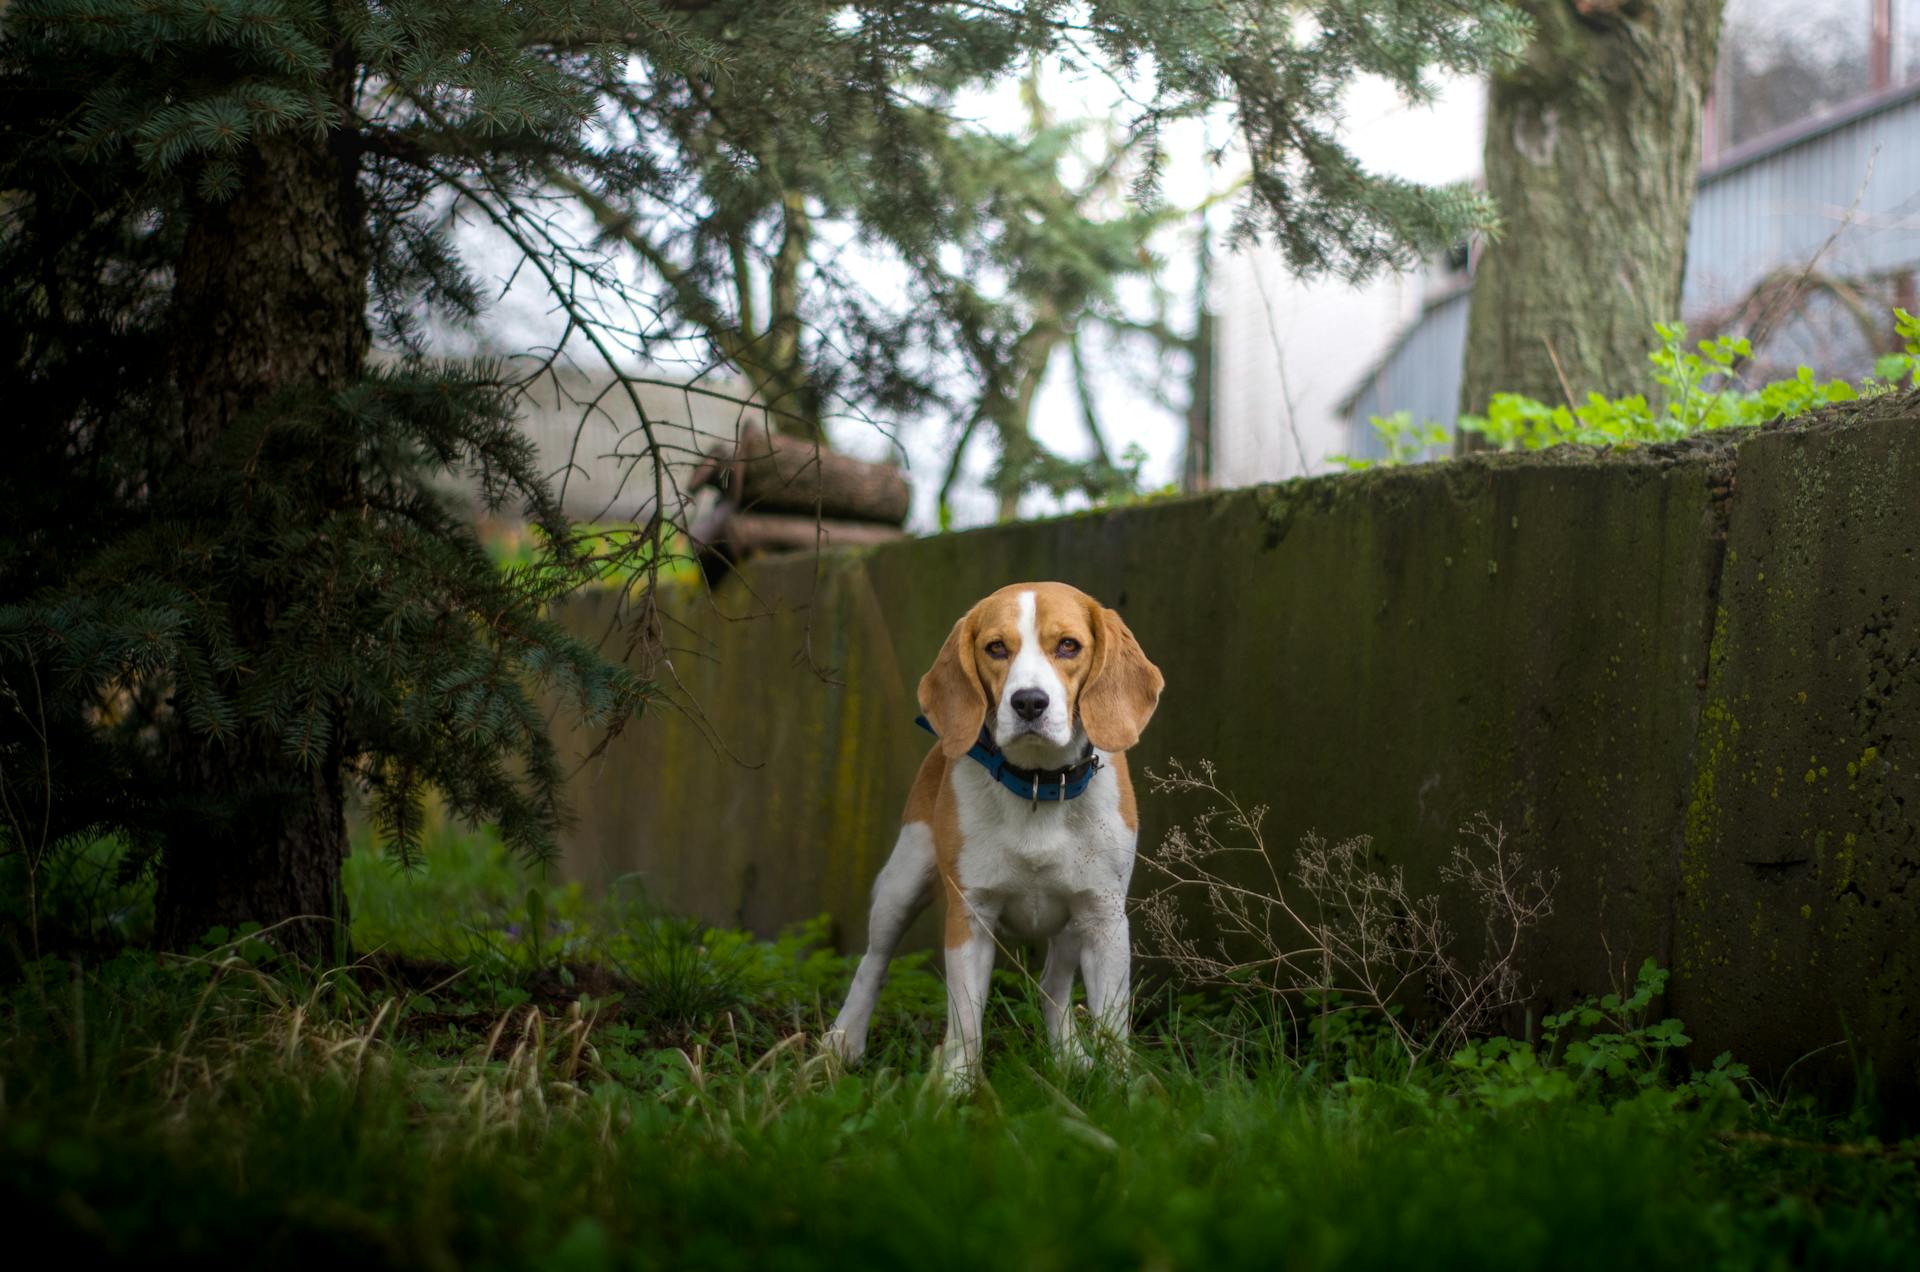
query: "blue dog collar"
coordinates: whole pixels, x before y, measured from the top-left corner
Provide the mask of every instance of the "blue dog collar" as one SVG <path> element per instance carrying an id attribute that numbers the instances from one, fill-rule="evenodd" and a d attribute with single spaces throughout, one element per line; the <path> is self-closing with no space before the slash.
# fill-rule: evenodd
<path id="1" fill-rule="evenodd" d="M 1086 754 L 1080 762 L 1068 768 L 1048 770 L 1030 770 L 1013 766 L 992 739 L 984 724 L 979 737 L 966 755 L 980 764 L 994 779 L 1013 793 L 1033 803 L 1072 800 L 1085 792 L 1095 773 L 1103 766 L 1089 742 Z M 922 714 L 914 722 L 934 736 L 939 734 Z"/>

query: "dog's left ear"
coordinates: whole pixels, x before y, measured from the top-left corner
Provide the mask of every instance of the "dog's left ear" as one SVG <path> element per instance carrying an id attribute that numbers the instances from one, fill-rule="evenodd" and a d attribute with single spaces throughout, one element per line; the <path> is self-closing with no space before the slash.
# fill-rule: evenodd
<path id="1" fill-rule="evenodd" d="M 1106 752 L 1121 752 L 1135 745 L 1153 713 L 1165 681 L 1119 615 L 1111 609 L 1095 606 L 1096 636 L 1093 667 L 1079 698 L 1080 720 L 1094 746 Z"/>

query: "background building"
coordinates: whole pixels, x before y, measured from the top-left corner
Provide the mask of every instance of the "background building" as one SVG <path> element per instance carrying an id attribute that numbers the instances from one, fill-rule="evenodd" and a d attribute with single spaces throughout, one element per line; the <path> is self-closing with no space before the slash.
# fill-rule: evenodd
<path id="1" fill-rule="evenodd" d="M 1730 330 L 1757 334 L 1755 375 L 1764 377 L 1804 363 L 1827 375 L 1861 377 L 1892 343 L 1890 308 L 1914 305 L 1914 272 L 1920 265 L 1920 0 L 1729 0 L 1691 227 L 1681 315 L 1699 332 Z M 1290 280 L 1275 253 L 1258 249 L 1217 262 L 1213 298 L 1218 315 L 1213 447 L 1215 484 L 1232 485 L 1325 470 L 1334 454 L 1379 454 L 1369 417 L 1406 409 L 1418 419 L 1451 423 L 1457 414 L 1471 280 L 1470 253 L 1463 249 L 1416 272 L 1360 285 Z M 1382 170 L 1424 181 L 1473 179 L 1480 165 L 1484 92 L 1478 83 L 1452 84 L 1432 108 L 1409 109 L 1386 94 L 1350 104 L 1349 123 L 1357 153 Z"/>

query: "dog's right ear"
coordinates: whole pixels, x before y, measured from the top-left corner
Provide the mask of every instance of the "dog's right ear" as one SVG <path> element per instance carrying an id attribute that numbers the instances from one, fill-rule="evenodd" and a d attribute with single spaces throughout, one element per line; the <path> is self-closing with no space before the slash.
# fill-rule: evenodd
<path id="1" fill-rule="evenodd" d="M 958 620 L 917 688 L 920 708 L 938 735 L 940 748 L 949 760 L 965 755 L 977 739 L 985 718 L 986 702 L 974 664 L 972 613 Z"/>

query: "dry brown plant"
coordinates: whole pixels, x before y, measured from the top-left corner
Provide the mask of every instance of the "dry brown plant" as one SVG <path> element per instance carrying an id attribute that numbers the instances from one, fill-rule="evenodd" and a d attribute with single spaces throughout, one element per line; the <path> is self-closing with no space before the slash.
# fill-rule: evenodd
<path id="1" fill-rule="evenodd" d="M 1531 996 L 1519 966 L 1522 935 L 1551 913 L 1557 870 L 1530 870 L 1502 827 L 1482 812 L 1463 825 L 1440 874 L 1443 884 L 1458 890 L 1478 913 L 1482 948 L 1475 959 L 1456 952 L 1456 932 L 1442 916 L 1442 894 L 1412 895 L 1401 865 L 1381 866 L 1368 836 L 1331 843 L 1310 832 L 1292 854 L 1275 854 L 1262 835 L 1267 806 L 1245 804 L 1218 784 L 1216 765 L 1204 760 L 1192 769 L 1176 759 L 1165 772 L 1146 771 L 1154 793 L 1200 795 L 1209 806 L 1141 856 L 1156 881 L 1138 905 L 1145 955 L 1163 960 L 1188 983 L 1266 994 L 1291 1013 L 1311 1002 L 1317 1011 L 1362 1010 L 1385 1021 L 1412 1067 L 1485 1031 L 1501 1013 Z M 1197 934 L 1189 919 L 1196 899 L 1207 920 L 1205 935 Z M 1397 1010 L 1423 1002 L 1430 1010 L 1408 1013 Z"/>

